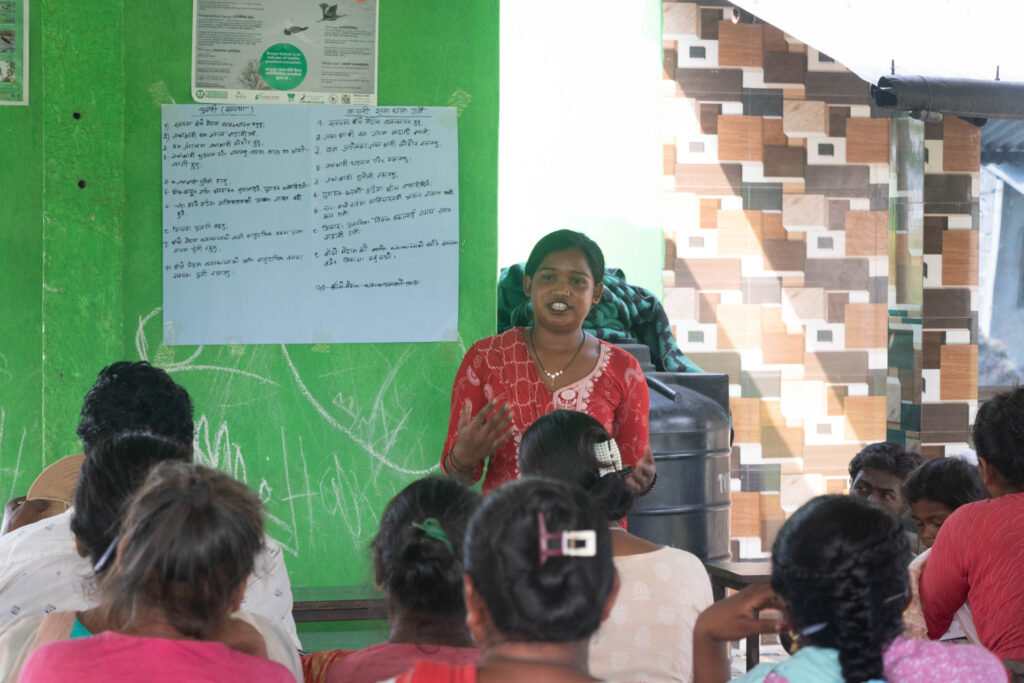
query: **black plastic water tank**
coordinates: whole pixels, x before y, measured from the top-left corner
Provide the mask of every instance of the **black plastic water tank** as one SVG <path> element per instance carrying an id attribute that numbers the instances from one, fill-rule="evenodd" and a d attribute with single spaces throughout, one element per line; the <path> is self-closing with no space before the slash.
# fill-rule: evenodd
<path id="1" fill-rule="evenodd" d="M 648 381 L 650 396 L 650 442 L 657 468 L 657 484 L 649 494 L 640 499 L 627 521 L 630 532 L 656 543 L 673 546 L 689 551 L 704 561 L 729 559 L 730 471 L 730 421 L 728 411 L 728 378 L 725 374 L 656 372 L 644 361 L 643 352 L 623 345 L 626 349 L 638 356 Z"/>

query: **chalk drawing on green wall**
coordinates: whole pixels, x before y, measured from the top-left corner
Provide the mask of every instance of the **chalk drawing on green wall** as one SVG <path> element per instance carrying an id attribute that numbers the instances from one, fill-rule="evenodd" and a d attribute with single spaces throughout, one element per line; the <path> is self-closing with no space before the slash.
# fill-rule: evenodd
<path id="1" fill-rule="evenodd" d="M 400 384 L 429 366 L 419 354 L 427 353 L 427 345 L 363 347 L 364 356 L 359 364 L 316 365 L 310 347 L 277 345 L 201 346 L 188 350 L 160 343 L 160 306 L 139 317 L 134 346 L 139 359 L 155 361 L 189 390 L 197 411 L 194 445 L 195 461 L 220 469 L 249 484 L 266 504 L 268 531 L 289 555 L 311 563 L 339 551 L 330 545 L 344 539 L 355 549 L 363 549 L 376 531 L 377 516 L 383 504 L 411 480 L 437 470 L 433 451 L 440 446 L 423 437 L 423 401 Z M 431 386 L 423 396 L 447 405 L 447 388 Z M 329 528 L 328 535 L 309 533 L 312 528 Z M 372 383 L 358 380 L 372 375 Z"/>

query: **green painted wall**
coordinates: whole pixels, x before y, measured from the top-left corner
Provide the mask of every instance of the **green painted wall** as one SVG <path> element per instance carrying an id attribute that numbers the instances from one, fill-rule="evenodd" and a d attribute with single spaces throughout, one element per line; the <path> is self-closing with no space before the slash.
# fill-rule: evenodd
<path id="1" fill-rule="evenodd" d="M 42 300 L 43 284 L 42 269 L 43 157 L 41 151 L 43 140 L 42 113 L 45 99 L 40 91 L 31 93 L 31 106 L 0 106 L 0 284 L 0 496 L 5 500 L 24 491 L 42 465 Z M 41 47 L 37 30 L 30 38 L 30 83 L 37 83 L 41 75 Z M 42 9 L 37 4 L 30 7 L 33 26 Z"/>
<path id="2" fill-rule="evenodd" d="M 74 430 L 82 398 L 101 367 L 117 359 L 147 359 L 167 369 L 191 393 L 197 409 L 196 457 L 245 479 L 268 504 L 268 532 L 286 547 L 288 567 L 295 585 L 351 584 L 369 581 L 367 543 L 375 532 L 380 510 L 399 488 L 437 466 L 446 428 L 451 381 L 467 343 L 494 331 L 495 309 L 498 80 L 498 4 L 496 0 L 388 0 L 380 9 L 379 104 L 465 105 L 459 120 L 460 223 L 460 343 L 424 344 L 166 347 L 161 344 L 160 104 L 189 101 L 191 4 L 94 0 L 70 4 L 39 0 L 32 6 L 32 40 L 42 54 L 34 61 L 32 106 L 22 112 L 0 107 L 0 129 L 15 139 L 27 162 L 16 170 L 0 164 L 3 229 L 0 234 L 0 311 L 4 318 L 0 354 L 0 403 L 8 420 L 0 442 L 0 492 L 24 490 L 43 464 L 80 449 Z M 25 461 L 16 474 L 9 456 L 19 434 L 26 431 Z"/>

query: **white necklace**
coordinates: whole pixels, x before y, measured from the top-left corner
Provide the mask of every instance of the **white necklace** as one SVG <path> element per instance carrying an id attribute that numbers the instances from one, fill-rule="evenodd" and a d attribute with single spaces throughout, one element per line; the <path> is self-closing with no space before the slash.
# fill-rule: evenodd
<path id="1" fill-rule="evenodd" d="M 530 340 L 534 355 L 541 369 L 550 380 L 550 386 L 554 390 L 555 380 L 565 372 L 570 367 L 577 357 L 581 350 L 586 340 L 586 333 L 581 330 L 581 340 L 574 354 L 568 363 L 560 370 L 554 373 L 547 371 L 542 362 L 534 342 L 534 337 L 533 328 L 530 328 Z"/>

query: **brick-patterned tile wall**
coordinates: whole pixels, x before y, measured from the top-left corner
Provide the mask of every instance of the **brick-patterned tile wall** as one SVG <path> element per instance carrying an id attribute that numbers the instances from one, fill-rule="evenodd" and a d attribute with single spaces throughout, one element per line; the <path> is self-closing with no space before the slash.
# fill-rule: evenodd
<path id="1" fill-rule="evenodd" d="M 733 457 L 733 537 L 744 556 L 768 550 L 784 514 L 813 495 L 847 490 L 847 462 L 864 444 L 885 439 L 894 423 L 887 423 L 889 241 L 889 117 L 871 106 L 868 84 L 811 47 L 766 24 L 732 24 L 729 8 L 689 2 L 664 2 L 664 29 L 665 305 L 679 341 L 688 354 L 707 371 L 728 372 L 736 439 Z M 925 182 L 925 281 L 924 306 L 924 405 L 920 418 L 926 454 L 939 455 L 934 445 L 965 441 L 967 416 L 977 389 L 970 354 L 976 354 L 977 244 L 978 137 L 962 121 L 948 120 L 937 129 L 929 125 Z"/>

